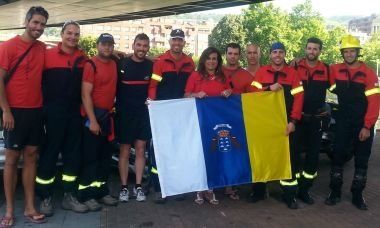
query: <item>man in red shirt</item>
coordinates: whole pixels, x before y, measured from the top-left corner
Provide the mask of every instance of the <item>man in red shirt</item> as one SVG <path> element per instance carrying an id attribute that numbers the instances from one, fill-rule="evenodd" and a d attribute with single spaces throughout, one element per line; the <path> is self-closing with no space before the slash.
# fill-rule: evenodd
<path id="1" fill-rule="evenodd" d="M 82 94 L 83 112 L 85 116 L 84 121 L 85 125 L 83 135 L 83 166 L 78 189 L 78 198 L 88 207 L 90 211 L 96 211 L 101 209 L 99 202 L 104 204 L 113 206 L 117 205 L 117 200 L 110 196 L 107 184 L 108 173 L 111 157 L 111 149 L 108 140 L 113 133 L 113 121 L 110 114 L 112 111 L 116 94 L 117 76 L 117 71 L 116 62 L 110 59 L 114 48 L 114 41 L 113 36 L 107 33 L 102 33 L 97 40 L 97 45 L 98 55 L 92 58 L 84 66 L 82 84 Z"/>
<path id="2" fill-rule="evenodd" d="M 252 83 L 252 86 L 259 91 L 283 91 L 285 98 L 285 102 L 288 121 L 288 124 L 285 130 L 286 135 L 289 135 L 290 152 L 290 156 L 292 172 L 292 178 L 287 180 L 281 180 L 280 185 L 284 191 L 283 198 L 284 201 L 290 209 L 297 209 L 298 205 L 295 198 L 296 196 L 298 183 L 296 178 L 296 174 L 298 170 L 297 164 L 297 157 L 295 149 L 295 137 L 293 133 L 295 130 L 296 123 L 301 119 L 303 103 L 303 90 L 302 83 L 299 78 L 296 70 L 285 63 L 285 58 L 286 52 L 285 47 L 281 42 L 276 42 L 271 45 L 270 53 L 271 65 L 267 65 L 260 68 L 255 75 L 255 79 Z M 265 183 L 255 183 L 253 194 L 251 196 L 251 202 L 256 202 L 265 198 L 265 189 L 266 191 Z"/>
<path id="3" fill-rule="evenodd" d="M 148 92 L 148 99 L 157 100 L 176 99 L 184 97 L 186 84 L 190 74 L 194 71 L 195 67 L 193 60 L 182 51 L 186 43 L 184 32 L 180 29 L 173 29 L 171 33 L 169 43 L 171 48 L 157 59 L 153 66 L 153 74 L 152 74 Z M 152 168 L 151 173 L 156 194 L 156 203 L 164 203 L 165 199 L 161 197 L 161 191 L 158 178 L 158 174 L 153 149 L 150 149 L 151 155 L 150 154 Z"/>
<path id="4" fill-rule="evenodd" d="M 251 88 L 251 83 L 253 79 L 253 77 L 250 73 L 240 66 L 239 62 L 241 55 L 241 48 L 239 44 L 235 43 L 229 43 L 226 47 L 226 53 L 225 51 L 227 64 L 223 67 L 223 71 L 226 76 L 231 82 L 231 86 L 234 94 L 239 94 L 249 92 Z"/>
<path id="5" fill-rule="evenodd" d="M 347 35 L 342 38 L 340 50 L 344 61 L 343 63 L 331 65 L 330 72 L 333 82 L 330 90 L 337 94 L 339 106 L 336 130 L 336 142 L 333 151 L 332 167 L 330 174 L 330 185 L 331 191 L 325 202 L 328 205 L 334 205 L 341 201 L 341 189 L 343 182 L 343 168 L 345 155 L 349 150 L 353 149 L 355 158 L 355 171 L 351 187 L 352 197 L 352 202 L 359 210 L 367 210 L 367 206 L 363 198 L 362 193 L 366 185 L 368 164 L 371 152 L 374 135 L 374 126 L 378 118 L 380 105 L 380 91 L 378 78 L 374 72 L 364 62 L 358 61 L 361 47 L 359 40 L 351 35 Z"/>
<path id="6" fill-rule="evenodd" d="M 254 44 L 248 44 L 246 47 L 246 51 L 247 65 L 248 63 L 246 70 L 254 77 L 257 71 L 260 67 L 260 63 L 261 53 L 260 48 L 258 45 Z"/>
<path id="7" fill-rule="evenodd" d="M 4 216 L 1 221 L 1 227 L 9 227 L 14 225 L 14 198 L 15 188 L 17 181 L 17 167 L 20 156 L 23 154 L 23 166 L 22 179 L 24 187 L 25 197 L 25 205 L 24 214 L 31 222 L 38 223 L 46 222 L 44 215 L 38 213 L 34 206 L 34 201 L 35 195 L 34 191 L 36 171 L 36 163 L 38 150 L 43 134 L 42 111 L 42 100 L 41 81 L 44 62 L 45 44 L 37 40 L 43 33 L 49 16 L 46 10 L 41 7 L 31 7 L 26 15 L 25 22 L 25 30 L 23 34 L 15 37 L 5 42 L 0 45 L 0 103 L 3 113 L 2 117 L 4 130 L 4 142 L 6 150 L 6 156 L 4 172 L 4 186 L 6 202 L 6 211 Z M 7 73 L 12 72 L 19 59 L 26 53 L 27 53 L 18 66 L 11 77 L 7 78 Z"/>

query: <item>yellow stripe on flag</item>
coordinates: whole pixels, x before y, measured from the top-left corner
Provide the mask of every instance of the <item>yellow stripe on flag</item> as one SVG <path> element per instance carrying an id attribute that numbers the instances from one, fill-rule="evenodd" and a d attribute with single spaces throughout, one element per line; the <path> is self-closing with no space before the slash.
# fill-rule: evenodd
<path id="1" fill-rule="evenodd" d="M 242 94 L 242 103 L 244 120 L 245 124 L 248 147 L 252 172 L 252 178 L 253 182 L 264 182 L 273 180 L 290 179 L 291 177 L 291 171 L 289 145 L 289 138 L 285 135 L 285 131 L 287 124 L 287 120 L 284 95 L 282 90 L 277 92 L 263 92 Z"/>

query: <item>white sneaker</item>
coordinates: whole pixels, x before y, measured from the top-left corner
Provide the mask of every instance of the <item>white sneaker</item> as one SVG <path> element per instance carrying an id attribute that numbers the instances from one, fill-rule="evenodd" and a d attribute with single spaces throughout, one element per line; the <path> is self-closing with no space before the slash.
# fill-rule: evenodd
<path id="1" fill-rule="evenodd" d="M 119 194 L 119 201 L 124 202 L 128 202 L 129 200 L 129 192 L 127 188 L 122 188 Z"/>
<path id="2" fill-rule="evenodd" d="M 133 188 L 133 195 L 136 197 L 136 201 L 141 202 L 145 201 L 146 199 L 146 197 L 143 191 L 142 187 L 136 187 L 138 188 Z"/>

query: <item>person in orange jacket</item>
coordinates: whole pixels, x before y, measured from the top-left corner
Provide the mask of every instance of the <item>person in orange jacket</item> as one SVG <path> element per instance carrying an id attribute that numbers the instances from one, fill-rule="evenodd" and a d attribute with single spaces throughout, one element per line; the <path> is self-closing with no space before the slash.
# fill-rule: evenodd
<path id="1" fill-rule="evenodd" d="M 297 209 L 298 205 L 296 201 L 296 196 L 298 183 L 295 175 L 298 169 L 296 166 L 298 163 L 295 149 L 294 134 L 296 123 L 301 119 L 303 104 L 303 88 L 297 72 L 293 67 L 288 66 L 285 62 L 286 48 L 281 42 L 276 42 L 271 45 L 270 53 L 271 65 L 262 66 L 256 73 L 254 81 L 250 84 L 254 87 L 254 91 L 278 91 L 283 90 L 285 96 L 286 112 L 287 112 L 288 124 L 285 130 L 285 134 L 289 136 L 291 165 L 292 169 L 292 178 L 287 180 L 281 180 L 280 184 L 283 190 L 284 190 L 283 199 L 289 209 Z M 265 199 L 266 183 L 255 183 L 253 189 L 253 194 L 251 194 L 250 201 L 255 202 Z"/>
<path id="2" fill-rule="evenodd" d="M 362 194 L 366 185 L 368 162 L 371 152 L 374 135 L 374 126 L 379 115 L 380 101 L 380 93 L 379 82 L 377 77 L 373 70 L 368 67 L 365 63 L 358 60 L 361 47 L 358 39 L 350 35 L 342 37 L 340 49 L 344 63 L 335 64 L 330 67 L 330 74 L 334 83 L 330 88 L 331 91 L 337 94 L 339 106 L 337 119 L 336 142 L 333 151 L 332 165 L 330 175 L 330 185 L 331 191 L 325 202 L 328 205 L 334 205 L 341 201 L 341 189 L 343 182 L 343 167 L 345 154 L 351 149 L 353 149 L 355 160 L 355 171 L 351 187 L 352 197 L 352 202 L 359 210 L 366 210 L 368 209 Z"/>

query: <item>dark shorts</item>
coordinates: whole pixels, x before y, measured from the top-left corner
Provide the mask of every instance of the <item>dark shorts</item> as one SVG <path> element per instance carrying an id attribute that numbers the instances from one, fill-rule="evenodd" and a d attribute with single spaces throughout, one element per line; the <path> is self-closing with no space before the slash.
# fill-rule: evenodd
<path id="1" fill-rule="evenodd" d="M 118 126 L 118 138 L 120 144 L 128 144 L 133 145 L 136 140 L 141 140 L 148 141 L 151 137 L 151 131 L 150 126 L 149 115 L 148 111 L 134 112 L 127 112 L 125 107 L 121 109 L 119 109 L 118 114 L 117 122 Z"/>
<path id="2" fill-rule="evenodd" d="M 6 149 L 17 150 L 17 151 L 21 150 L 26 146 L 40 146 L 41 142 L 43 138 L 43 113 L 42 108 L 11 108 L 15 123 L 14 129 L 10 131 L 4 130 L 4 145 Z"/>

